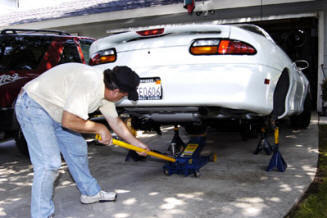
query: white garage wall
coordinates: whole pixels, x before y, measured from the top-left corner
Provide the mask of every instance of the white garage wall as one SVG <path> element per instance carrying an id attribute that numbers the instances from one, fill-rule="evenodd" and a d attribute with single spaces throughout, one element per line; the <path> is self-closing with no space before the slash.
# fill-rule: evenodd
<path id="1" fill-rule="evenodd" d="M 320 11 L 319 13 L 318 34 L 318 77 L 317 96 L 318 94 L 317 103 L 317 111 L 321 112 L 322 110 L 322 100 L 320 96 L 322 94 L 320 85 L 323 81 L 327 75 L 327 29 L 325 26 L 327 23 L 327 12 L 326 10 L 324 11 Z M 325 74 L 324 76 L 323 71 L 324 69 Z"/>

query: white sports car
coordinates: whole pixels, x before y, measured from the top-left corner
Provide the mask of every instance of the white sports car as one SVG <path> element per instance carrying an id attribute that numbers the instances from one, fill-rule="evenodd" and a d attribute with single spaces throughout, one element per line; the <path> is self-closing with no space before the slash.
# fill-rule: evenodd
<path id="1" fill-rule="evenodd" d="M 99 39 L 92 44 L 90 50 L 91 59 L 90 64 L 102 68 L 111 68 L 117 65 L 126 65 L 132 68 L 142 78 L 138 89 L 139 99 L 136 103 L 125 99 L 118 103 L 117 107 L 137 120 L 143 124 L 149 123 L 154 124 L 170 123 L 190 125 L 197 124 L 205 125 L 219 120 L 228 118 L 246 120 L 269 116 L 275 119 L 279 119 L 292 116 L 292 123 L 298 127 L 306 127 L 310 121 L 310 107 L 309 84 L 306 77 L 284 52 L 263 29 L 257 26 L 248 24 L 236 25 L 191 24 L 187 25 L 175 25 L 124 32 Z"/>

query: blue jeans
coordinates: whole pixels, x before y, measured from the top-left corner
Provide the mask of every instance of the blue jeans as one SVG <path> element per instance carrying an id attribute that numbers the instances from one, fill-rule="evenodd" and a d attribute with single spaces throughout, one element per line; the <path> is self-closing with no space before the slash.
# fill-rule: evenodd
<path id="1" fill-rule="evenodd" d="M 58 170 L 61 166 L 61 152 L 68 166 L 70 172 L 75 181 L 80 192 L 84 195 L 95 195 L 100 191 L 100 187 L 95 179 L 91 175 L 88 166 L 87 144 L 82 136 L 78 133 L 69 130 L 62 127 L 60 123 L 54 121 L 44 109 L 24 92 L 18 98 L 15 107 L 17 118 L 27 142 L 31 161 L 33 166 L 34 174 L 32 189 L 31 210 L 31 216 L 34 218 L 44 218 L 49 216 L 54 213 L 53 192 L 54 186 L 54 182 L 58 174 Z"/>

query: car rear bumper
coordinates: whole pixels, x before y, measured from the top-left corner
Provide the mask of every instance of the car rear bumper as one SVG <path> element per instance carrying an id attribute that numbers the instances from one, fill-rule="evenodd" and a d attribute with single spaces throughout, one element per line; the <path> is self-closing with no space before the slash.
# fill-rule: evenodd
<path id="1" fill-rule="evenodd" d="M 140 100 L 135 103 L 127 100 L 123 100 L 117 104 L 118 107 L 131 108 L 144 108 L 145 112 L 147 107 L 215 107 L 247 111 L 263 115 L 267 115 L 271 113 L 273 108 L 273 93 L 281 72 L 278 70 L 267 66 L 248 64 L 219 64 L 195 65 L 173 66 L 156 66 L 133 69 L 142 77 L 160 77 L 162 86 L 162 100 Z"/>

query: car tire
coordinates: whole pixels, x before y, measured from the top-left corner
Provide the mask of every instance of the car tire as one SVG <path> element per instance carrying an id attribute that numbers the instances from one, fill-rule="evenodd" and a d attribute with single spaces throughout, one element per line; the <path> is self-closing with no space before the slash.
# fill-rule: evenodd
<path id="1" fill-rule="evenodd" d="M 204 134 L 206 132 L 207 126 L 208 125 L 201 123 L 203 124 L 196 124 L 190 123 L 192 124 L 187 124 L 183 125 L 184 128 L 187 133 L 191 135 L 197 135 Z"/>
<path id="2" fill-rule="evenodd" d="M 242 120 L 240 124 L 240 134 L 243 141 L 246 141 L 251 138 L 257 138 L 259 131 L 259 127 L 255 125 L 251 121 L 247 120 Z"/>
<path id="3" fill-rule="evenodd" d="M 194 177 L 200 177 L 200 171 L 199 170 L 195 170 L 194 173 Z"/>
<path id="4" fill-rule="evenodd" d="M 310 123 L 311 117 L 311 110 L 312 108 L 310 95 L 308 94 L 305 100 L 304 105 L 304 109 L 302 113 L 297 115 L 291 116 L 290 119 L 290 123 L 292 128 L 297 129 L 304 129 L 308 127 Z"/>
<path id="5" fill-rule="evenodd" d="M 19 130 L 16 135 L 15 138 L 16 145 L 18 149 L 24 156 L 29 157 L 29 155 L 27 143 L 23 134 L 21 130 Z"/>
<path id="6" fill-rule="evenodd" d="M 164 169 L 163 171 L 164 175 L 169 176 L 171 175 L 170 171 L 168 169 Z"/>

